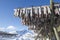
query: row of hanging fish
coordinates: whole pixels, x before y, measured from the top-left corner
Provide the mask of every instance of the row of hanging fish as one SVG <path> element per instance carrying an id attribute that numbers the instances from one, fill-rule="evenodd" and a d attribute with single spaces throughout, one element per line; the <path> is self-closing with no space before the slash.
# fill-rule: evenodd
<path id="1" fill-rule="evenodd" d="M 25 14 L 27 16 L 30 12 L 30 16 L 32 16 L 33 13 L 31 12 L 35 12 L 35 14 L 39 14 L 38 13 L 40 14 L 45 13 L 43 14 L 47 14 L 51 13 L 50 6 L 35 6 L 37 7 L 33 7 L 21 8 L 14 9 L 14 15 L 16 16 L 20 16 L 21 18 L 22 14 Z M 60 4 L 56 4 L 54 5 L 55 7 L 55 13 L 58 13 L 59 15 L 60 9 Z"/>
<path id="2" fill-rule="evenodd" d="M 14 15 L 20 18 L 22 18 L 22 22 L 24 25 L 28 25 L 29 27 L 29 29 L 35 29 L 33 30 L 38 29 L 39 29 L 40 25 L 42 27 L 45 22 L 46 24 L 46 21 L 49 25 L 50 21 L 50 17 L 51 11 L 50 6 L 38 6 L 34 7 L 22 8 L 14 9 Z M 60 14 L 60 4 L 56 4 L 54 5 L 55 9 L 54 7 L 54 13 L 57 15 L 54 17 L 56 21 L 57 18 Z M 37 27 L 39 28 L 36 28 Z"/>

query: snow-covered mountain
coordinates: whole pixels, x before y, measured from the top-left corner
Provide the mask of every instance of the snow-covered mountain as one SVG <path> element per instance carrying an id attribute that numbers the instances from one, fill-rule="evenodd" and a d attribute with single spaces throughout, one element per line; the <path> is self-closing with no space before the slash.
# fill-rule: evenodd
<path id="1" fill-rule="evenodd" d="M 20 33 L 20 37 L 21 36 L 28 32 L 27 30 L 24 30 L 20 31 L 16 31 L 19 35 Z"/>
<path id="2" fill-rule="evenodd" d="M 34 34 L 30 31 L 26 30 L 22 30 L 20 31 L 15 31 L 19 34 L 21 35 L 19 36 L 25 35 L 23 34 L 29 33 Z"/>
<path id="3" fill-rule="evenodd" d="M 35 36 L 38 35 L 32 31 L 26 30 L 23 30 L 19 31 L 12 31 L 8 33 L 13 34 L 18 34 L 17 37 L 16 37 L 13 39 L 11 40 L 35 40 Z M 8 39 L 7 37 L 6 39 Z M 10 40 L 10 39 L 9 38 L 9 40 Z"/>
<path id="4" fill-rule="evenodd" d="M 17 40 L 34 40 L 34 33 L 30 31 L 26 30 L 21 30 L 23 31 L 16 31 L 18 34 Z"/>

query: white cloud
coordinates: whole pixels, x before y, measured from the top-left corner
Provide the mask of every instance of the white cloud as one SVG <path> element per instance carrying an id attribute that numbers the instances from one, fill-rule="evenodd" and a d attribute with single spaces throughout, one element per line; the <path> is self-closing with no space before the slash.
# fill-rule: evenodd
<path id="1" fill-rule="evenodd" d="M 3 27 L 0 27 L 0 31 L 16 31 L 17 28 L 14 26 L 8 26 L 7 28 Z"/>
<path id="2" fill-rule="evenodd" d="M 18 29 L 14 26 L 9 26 L 5 28 L 4 27 L 0 27 L 0 31 L 4 31 L 5 33 L 5 31 L 12 34 L 17 34 L 16 29 Z"/>
<path id="3" fill-rule="evenodd" d="M 13 34 L 17 34 L 17 32 L 15 31 L 10 31 L 9 33 Z"/>
<path id="4" fill-rule="evenodd" d="M 16 27 L 12 26 L 8 26 L 7 29 L 7 30 L 11 30 L 12 31 L 16 30 Z"/>
<path id="5" fill-rule="evenodd" d="M 0 26 L 0 31 L 5 31 L 5 28 L 1 27 Z"/>
<path id="6" fill-rule="evenodd" d="M 8 26 L 6 29 L 8 30 L 6 31 L 12 34 L 17 34 L 16 30 L 18 29 L 14 26 Z"/>

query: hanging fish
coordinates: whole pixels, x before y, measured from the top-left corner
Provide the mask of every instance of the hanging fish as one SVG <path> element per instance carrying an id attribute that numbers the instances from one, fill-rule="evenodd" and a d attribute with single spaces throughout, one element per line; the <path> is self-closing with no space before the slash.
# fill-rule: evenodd
<path id="1" fill-rule="evenodd" d="M 14 9 L 14 16 L 17 16 L 18 18 L 19 13 L 19 9 Z"/>

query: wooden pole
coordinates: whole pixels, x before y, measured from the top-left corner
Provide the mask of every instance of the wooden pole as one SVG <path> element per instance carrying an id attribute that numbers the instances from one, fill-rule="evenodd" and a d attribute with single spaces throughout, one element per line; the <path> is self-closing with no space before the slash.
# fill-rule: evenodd
<path id="1" fill-rule="evenodd" d="M 53 28 L 55 35 L 57 40 L 59 40 L 59 38 L 56 28 L 53 26 L 55 22 L 54 19 L 54 5 L 53 0 L 50 0 L 50 4 L 51 14 L 51 28 Z"/>
<path id="2" fill-rule="evenodd" d="M 40 35 L 40 33 L 43 28 L 41 26 L 41 29 L 40 29 L 38 34 L 35 40 L 37 40 L 39 35 Z"/>
<path id="3" fill-rule="evenodd" d="M 54 32 L 57 40 L 59 40 L 59 37 L 57 31 L 55 27 L 53 27 Z"/>

